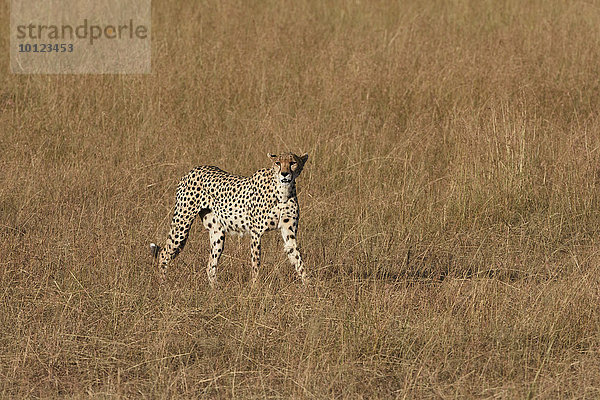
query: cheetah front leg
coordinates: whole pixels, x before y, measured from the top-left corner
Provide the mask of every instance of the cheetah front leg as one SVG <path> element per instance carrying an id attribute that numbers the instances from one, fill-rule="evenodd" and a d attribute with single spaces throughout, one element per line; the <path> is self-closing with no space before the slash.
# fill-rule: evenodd
<path id="1" fill-rule="evenodd" d="M 283 218 L 281 224 L 281 232 L 284 243 L 284 248 L 287 254 L 289 261 L 294 266 L 297 273 L 304 286 L 308 283 L 308 279 L 304 265 L 298 247 L 296 238 L 297 228 L 297 219 L 293 218 Z"/>

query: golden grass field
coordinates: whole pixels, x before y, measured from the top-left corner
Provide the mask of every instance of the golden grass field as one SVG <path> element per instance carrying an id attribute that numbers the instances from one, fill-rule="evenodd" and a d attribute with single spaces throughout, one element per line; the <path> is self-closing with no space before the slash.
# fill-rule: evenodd
<path id="1" fill-rule="evenodd" d="M 0 398 L 292 398 L 296 399 L 423 398 L 600 398 L 600 3 L 583 1 L 333 1 L 153 1 L 153 74 L 147 75 L 10 75 L 8 55 L 0 64 Z M 172 264 L 166 285 L 160 288 L 148 246 L 151 241 L 165 242 L 179 178 L 196 165 L 211 164 L 245 176 L 269 165 L 266 152 L 309 152 L 309 161 L 298 182 L 301 211 L 299 242 L 314 285 L 304 290 L 287 261 L 277 232 L 265 235 L 260 283 L 251 289 L 249 239 L 228 238 L 220 266 L 218 289 L 210 291 L 204 270 L 209 255 L 208 235 L 199 223 L 193 226 L 186 248 Z M 0 40 L 6 56 L 10 51 L 6 23 Z M 0 14 L 7 23 L 10 2 L 1 2 Z"/>

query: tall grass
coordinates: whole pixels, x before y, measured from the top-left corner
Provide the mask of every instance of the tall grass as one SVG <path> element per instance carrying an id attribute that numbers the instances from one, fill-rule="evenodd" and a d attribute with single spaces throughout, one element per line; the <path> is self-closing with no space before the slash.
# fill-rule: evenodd
<path id="1" fill-rule="evenodd" d="M 153 74 L 136 76 L 98 75 L 62 76 L 8 74 L 8 58 L 0 60 L 0 293 L 0 396 L 4 398 L 41 397 L 376 398 L 596 398 L 600 396 L 600 254 L 598 250 L 600 162 L 600 7 L 594 2 L 530 1 L 301 1 L 153 2 Z M 166 236 L 178 178 L 198 164 L 213 164 L 243 175 L 268 165 L 266 152 L 309 151 L 310 160 L 298 182 L 302 213 L 299 239 L 315 285 L 305 290 L 296 281 L 276 235 L 267 236 L 259 286 L 251 289 L 248 239 L 228 238 L 220 269 L 220 288 L 210 291 L 204 272 L 208 251 L 207 234 L 194 225 L 187 246 L 171 268 L 167 285 L 159 288 L 147 245 Z M 8 3 L 0 5 L 3 20 L 8 21 Z M 6 34 L 0 40 L 8 55 Z"/>

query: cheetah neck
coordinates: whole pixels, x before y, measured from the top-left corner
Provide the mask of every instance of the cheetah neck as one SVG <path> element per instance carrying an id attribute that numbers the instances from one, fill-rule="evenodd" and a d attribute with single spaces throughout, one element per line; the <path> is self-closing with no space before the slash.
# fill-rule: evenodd
<path id="1" fill-rule="evenodd" d="M 293 180 L 289 185 L 284 185 L 279 183 L 276 177 L 274 177 L 274 181 L 276 189 L 276 196 L 279 203 L 286 203 L 290 199 L 296 196 L 295 183 Z"/>

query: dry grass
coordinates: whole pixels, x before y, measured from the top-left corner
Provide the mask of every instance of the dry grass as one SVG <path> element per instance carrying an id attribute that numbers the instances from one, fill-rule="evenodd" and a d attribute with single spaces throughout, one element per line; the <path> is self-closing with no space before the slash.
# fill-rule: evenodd
<path id="1" fill-rule="evenodd" d="M 600 225 L 600 9 L 598 3 L 551 1 L 430 1 L 377 2 L 304 0 L 289 2 L 153 2 L 153 75 L 143 76 L 10 76 L 7 57 L 1 60 L 0 111 L 0 398 L 47 397 L 370 398 L 600 398 L 600 252 L 597 245 Z M 177 179 L 197 164 L 214 164 L 244 175 L 267 165 L 266 151 L 309 151 L 311 159 L 299 181 L 301 210 L 300 242 L 316 286 L 303 291 L 286 261 L 277 234 L 267 235 L 260 287 L 249 289 L 249 243 L 229 238 L 220 272 L 221 288 L 210 291 L 203 271 L 209 249 L 205 231 L 195 225 L 186 249 L 173 265 L 167 287 L 158 288 L 147 245 L 166 236 Z M 8 3 L 0 5 L 3 21 L 8 21 Z M 2 47 L 8 55 L 8 35 L 1 36 Z"/>

